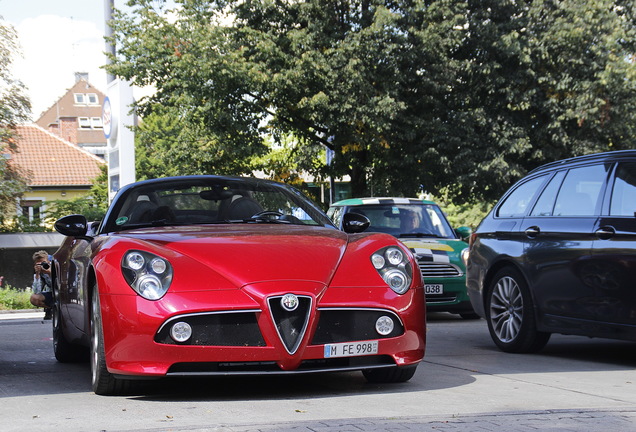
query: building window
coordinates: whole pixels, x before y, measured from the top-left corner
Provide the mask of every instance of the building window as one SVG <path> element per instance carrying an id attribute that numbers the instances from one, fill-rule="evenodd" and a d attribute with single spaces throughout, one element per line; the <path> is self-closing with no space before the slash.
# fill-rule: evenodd
<path id="1" fill-rule="evenodd" d="M 94 129 L 103 129 L 102 117 L 92 117 L 91 120 L 91 127 Z"/>
<path id="2" fill-rule="evenodd" d="M 99 98 L 97 94 L 93 93 L 84 94 L 80 93 L 74 93 L 74 98 L 75 104 L 80 105 L 99 105 Z"/>
<path id="3" fill-rule="evenodd" d="M 89 105 L 98 105 L 99 103 L 99 99 L 96 93 L 90 93 L 86 95 L 87 99 Z"/>
<path id="4" fill-rule="evenodd" d="M 20 205 L 22 216 L 26 218 L 30 222 L 36 222 L 40 221 L 41 217 L 41 208 L 43 204 L 41 200 L 21 200 Z"/>
<path id="5" fill-rule="evenodd" d="M 80 117 L 78 118 L 79 128 L 82 129 L 90 129 L 91 127 L 91 122 L 89 118 L 87 117 Z"/>

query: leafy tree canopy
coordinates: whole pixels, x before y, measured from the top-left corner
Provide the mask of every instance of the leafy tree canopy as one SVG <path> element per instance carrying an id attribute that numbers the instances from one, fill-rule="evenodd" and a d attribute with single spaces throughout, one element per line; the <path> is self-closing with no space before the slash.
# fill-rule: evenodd
<path id="1" fill-rule="evenodd" d="M 254 169 L 254 157 L 267 153 L 264 137 L 280 143 L 292 137 L 302 150 L 295 153 L 295 165 L 315 175 L 351 176 L 353 195 L 412 195 L 421 189 L 454 197 L 496 198 L 515 180 L 535 166 L 554 159 L 603 150 L 634 147 L 635 108 L 635 8 L 632 1 L 540 0 L 419 0 L 397 1 L 367 0 L 219 0 L 176 0 L 177 7 L 169 11 L 161 0 L 130 0 L 131 14 L 117 13 L 112 25 L 119 52 L 108 70 L 141 86 L 154 85 L 157 93 L 140 102 L 140 110 L 150 124 L 153 112 L 172 116 L 167 125 L 148 128 L 144 146 L 167 152 L 173 169 L 243 174 Z M 315 157 L 325 146 L 336 151 L 332 165 L 316 164 Z M 155 164 L 155 152 L 148 155 L 149 171 Z"/>
<path id="2" fill-rule="evenodd" d="M 14 79 L 11 73 L 11 67 L 14 56 L 18 54 L 18 48 L 15 31 L 11 25 L 7 23 L 0 16 L 0 222 L 15 214 L 15 198 L 20 197 L 27 187 L 26 174 L 10 162 L 10 154 L 18 151 L 16 140 L 15 125 L 29 119 L 31 103 L 25 93 L 25 86 L 18 80 Z"/>

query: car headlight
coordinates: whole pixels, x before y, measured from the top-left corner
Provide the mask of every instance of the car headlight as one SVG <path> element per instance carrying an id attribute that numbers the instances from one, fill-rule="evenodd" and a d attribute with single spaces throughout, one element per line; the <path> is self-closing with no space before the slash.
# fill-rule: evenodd
<path id="1" fill-rule="evenodd" d="M 461 258 L 464 264 L 465 265 L 469 264 L 468 263 L 470 253 L 469 248 L 466 248 L 461 251 Z"/>
<path id="2" fill-rule="evenodd" d="M 386 283 L 393 291 L 399 294 L 404 294 L 409 288 L 412 281 L 412 267 L 407 255 L 398 246 L 390 246 L 381 249 L 372 254 L 371 259 L 373 265 Z"/>
<path id="3" fill-rule="evenodd" d="M 169 262 L 165 259 L 148 252 L 131 250 L 126 253 L 122 259 L 121 268 L 124 277 L 133 290 L 146 299 L 151 300 L 158 300 L 164 296 L 170 285 L 172 278 L 172 268 Z"/>

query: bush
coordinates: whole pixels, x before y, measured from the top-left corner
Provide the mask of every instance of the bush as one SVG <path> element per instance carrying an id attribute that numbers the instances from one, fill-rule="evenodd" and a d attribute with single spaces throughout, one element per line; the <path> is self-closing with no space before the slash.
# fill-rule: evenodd
<path id="1" fill-rule="evenodd" d="M 9 285 L 5 287 L 0 288 L 0 310 L 11 310 L 32 309 L 37 308 L 30 303 L 30 297 L 32 293 L 31 288 L 21 289 L 14 288 Z"/>

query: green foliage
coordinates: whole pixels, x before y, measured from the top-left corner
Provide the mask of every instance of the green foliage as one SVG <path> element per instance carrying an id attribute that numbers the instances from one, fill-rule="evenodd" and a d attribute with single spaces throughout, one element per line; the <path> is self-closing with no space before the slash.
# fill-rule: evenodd
<path id="1" fill-rule="evenodd" d="M 16 198 L 22 195 L 27 188 L 27 174 L 11 163 L 4 155 L 17 152 L 15 125 L 28 119 L 30 114 L 30 102 L 25 93 L 25 87 L 20 81 L 13 78 L 11 74 L 11 67 L 13 58 L 18 52 L 17 37 L 12 26 L 0 19 L 0 222 L 14 212 Z"/>
<path id="2" fill-rule="evenodd" d="M 0 233 L 34 232 L 46 232 L 52 230 L 42 225 L 39 219 L 32 221 L 30 221 L 28 217 L 24 216 L 8 215 L 10 216 L 0 215 Z"/>
<path id="3" fill-rule="evenodd" d="M 0 288 L 0 310 L 14 310 L 31 309 L 36 308 L 30 302 L 30 297 L 32 293 L 30 289 L 18 289 L 14 288 L 9 285 L 6 285 Z"/>
<path id="4" fill-rule="evenodd" d="M 102 220 L 108 208 L 107 167 L 102 164 L 100 175 L 93 180 L 93 184 L 90 190 L 86 195 L 69 200 L 58 200 L 50 201 L 46 213 L 48 225 L 52 225 L 59 218 L 72 214 L 80 214 L 85 216 L 88 221 L 98 221 Z"/>
<path id="5" fill-rule="evenodd" d="M 464 226 L 470 227 L 474 231 L 482 220 L 497 202 L 487 202 L 483 201 L 475 202 L 460 202 L 456 203 L 447 199 L 436 200 L 443 210 L 453 228 Z"/>
<path id="6" fill-rule="evenodd" d="M 635 5 L 624 0 L 520 0 L 445 0 L 398 2 L 375 0 L 282 2 L 273 0 L 242 1 L 175 0 L 176 8 L 166 12 L 166 2 L 151 0 L 129 0 L 130 14 L 117 13 L 113 25 L 118 52 L 108 70 L 139 85 L 154 85 L 158 92 L 138 104 L 145 121 L 137 146 L 147 154 L 139 159 L 140 178 L 178 173 L 249 173 L 268 151 L 263 136 L 280 145 L 292 137 L 297 150 L 282 158 L 272 154 L 265 169 L 282 175 L 301 169 L 319 178 L 350 176 L 353 195 L 413 195 L 422 190 L 451 197 L 453 201 L 481 199 L 489 203 L 529 170 L 554 159 L 605 150 L 636 147 L 636 64 L 630 60 L 636 51 Z M 315 157 L 326 147 L 335 150 L 334 162 L 328 166 Z"/>

